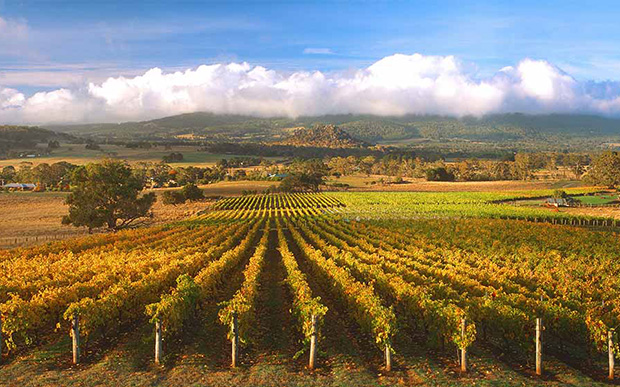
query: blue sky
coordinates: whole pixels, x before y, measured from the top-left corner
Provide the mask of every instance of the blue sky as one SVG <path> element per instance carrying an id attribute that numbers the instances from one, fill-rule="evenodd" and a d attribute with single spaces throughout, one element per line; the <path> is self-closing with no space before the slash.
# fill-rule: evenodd
<path id="1" fill-rule="evenodd" d="M 46 1 L 0 1 L 0 17 L 25 23 L 28 29 L 26 49 L 0 54 L 0 71 L 34 69 L 44 66 L 75 71 L 76 65 L 88 69 L 102 69 L 101 73 L 152 68 L 176 69 L 223 61 L 244 61 L 282 70 L 315 69 L 325 71 L 365 66 L 394 53 L 437 55 L 454 55 L 475 67 L 484 76 L 527 57 L 548 60 L 580 79 L 617 79 L 620 68 L 620 29 L 618 25 L 620 5 L 613 1 L 582 2 L 560 1 L 442 1 L 348 1 L 328 2 L 238 1 L 218 2 Z"/>
<path id="2" fill-rule="evenodd" d="M 514 66 L 526 58 L 545 61 L 564 71 L 580 82 L 620 80 L 620 5 L 614 1 L 581 2 L 571 1 L 343 1 L 332 2 L 236 1 L 169 2 L 159 1 L 20 1 L 0 0 L 0 86 L 17 90 L 27 98 L 38 91 L 51 91 L 59 88 L 80 89 L 90 82 L 100 83 L 109 77 L 133 77 L 157 66 L 166 72 L 198 67 L 203 64 L 245 62 L 275 70 L 283 74 L 299 71 L 344 72 L 365 68 L 382 59 L 398 53 L 456 57 L 462 70 L 472 79 L 487 79 L 506 66 Z"/>

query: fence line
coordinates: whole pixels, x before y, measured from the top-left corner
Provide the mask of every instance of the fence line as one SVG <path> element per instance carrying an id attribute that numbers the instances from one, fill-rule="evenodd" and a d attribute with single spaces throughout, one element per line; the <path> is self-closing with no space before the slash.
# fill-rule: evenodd
<path id="1" fill-rule="evenodd" d="M 88 232 L 78 231 L 80 232 L 66 233 L 58 233 L 39 235 L 26 236 L 10 237 L 0 237 L 0 246 L 14 247 L 27 246 L 35 245 L 40 243 L 51 242 L 70 238 L 75 237 L 79 237 L 89 235 Z"/>

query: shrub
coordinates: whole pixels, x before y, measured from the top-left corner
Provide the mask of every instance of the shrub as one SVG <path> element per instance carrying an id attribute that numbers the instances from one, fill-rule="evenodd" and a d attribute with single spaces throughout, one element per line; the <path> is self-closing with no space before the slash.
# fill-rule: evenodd
<path id="1" fill-rule="evenodd" d="M 98 144 L 94 143 L 88 143 L 87 145 L 86 143 L 85 149 L 90 150 L 101 150 L 100 146 Z"/>
<path id="2" fill-rule="evenodd" d="M 162 162 L 170 163 L 183 161 L 184 158 L 182 153 L 177 152 L 173 152 L 168 155 L 164 156 L 163 156 L 162 160 L 164 161 Z"/>
<path id="3" fill-rule="evenodd" d="M 182 191 L 174 190 L 170 190 L 172 191 L 165 191 L 162 195 L 162 200 L 163 204 L 168 205 L 172 204 L 173 205 L 181 204 L 185 202 L 186 198 Z"/>

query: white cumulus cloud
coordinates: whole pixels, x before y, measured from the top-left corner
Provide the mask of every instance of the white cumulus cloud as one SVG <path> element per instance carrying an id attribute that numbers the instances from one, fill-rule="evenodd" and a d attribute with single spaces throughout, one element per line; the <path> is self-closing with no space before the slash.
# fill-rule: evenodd
<path id="1" fill-rule="evenodd" d="M 0 121 L 36 123 L 139 120 L 196 111 L 263 116 L 292 116 L 352 113 L 386 115 L 417 114 L 438 114 L 458 116 L 508 112 L 543 113 L 552 112 L 583 112 L 620 115 L 620 82 L 580 82 L 549 62 L 541 60 L 525 59 L 514 65 L 500 69 L 491 77 L 480 79 L 455 57 L 395 54 L 384 58 L 365 68 L 352 71 L 329 73 L 314 71 L 283 72 L 244 63 L 213 64 L 176 72 L 167 72 L 155 67 L 136 77 L 113 77 L 101 82 L 94 82 L 75 88 L 41 92 L 27 98 L 17 90 L 0 86 Z"/>
<path id="2" fill-rule="evenodd" d="M 2 110 L 15 109 L 19 108 L 24 105 L 25 100 L 25 96 L 21 93 L 14 89 L 8 88 L 0 88 L 0 115 Z"/>

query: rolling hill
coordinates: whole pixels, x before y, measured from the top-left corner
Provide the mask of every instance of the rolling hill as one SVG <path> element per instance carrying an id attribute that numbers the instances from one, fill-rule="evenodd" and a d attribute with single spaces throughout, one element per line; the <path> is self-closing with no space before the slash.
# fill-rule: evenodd
<path id="1" fill-rule="evenodd" d="M 59 133 L 49 130 L 37 127 L 20 126 L 0 125 L 0 157 L 9 151 L 13 151 L 31 149 L 35 148 L 40 143 L 46 143 L 50 141 L 71 142 L 79 141 L 76 137 L 65 133 Z"/>
<path id="2" fill-rule="evenodd" d="M 276 144 L 309 147 L 332 148 L 357 148 L 365 146 L 369 144 L 354 138 L 348 133 L 335 125 L 329 124 L 318 124 L 310 128 L 301 128 L 295 129 L 293 134 Z"/>
<path id="3" fill-rule="evenodd" d="M 48 128 L 56 131 L 99 139 L 159 141 L 163 140 L 223 142 L 232 143 L 281 143 L 287 140 L 292 130 L 298 128 L 311 128 L 318 124 L 336 125 L 351 137 L 367 143 L 374 144 L 431 148 L 443 152 L 452 149 L 471 151 L 501 149 L 505 151 L 524 150 L 585 151 L 617 147 L 620 142 L 620 119 L 589 115 L 549 114 L 548 115 L 500 114 L 478 117 L 416 116 L 412 115 L 385 117 L 366 115 L 334 115 L 291 118 L 262 118 L 234 115 L 218 115 L 210 113 L 200 112 L 166 117 L 148 121 L 113 124 L 99 124 L 52 126 Z"/>

